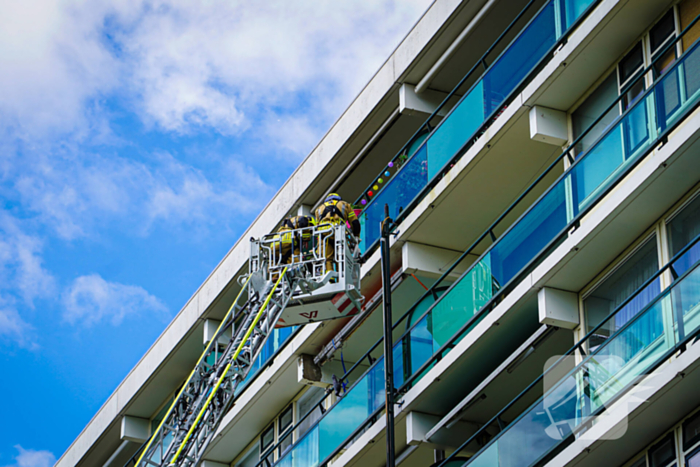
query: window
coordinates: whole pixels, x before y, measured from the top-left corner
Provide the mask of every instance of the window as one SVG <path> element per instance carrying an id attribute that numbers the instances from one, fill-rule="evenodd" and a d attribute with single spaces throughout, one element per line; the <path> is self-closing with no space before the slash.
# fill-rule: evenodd
<path id="1" fill-rule="evenodd" d="M 685 29 L 694 19 L 700 12 L 700 1 L 696 0 L 684 0 L 679 3 L 680 26 L 681 30 Z M 683 36 L 682 41 L 684 50 L 690 47 L 700 36 L 700 24 L 696 23 L 693 27 L 687 34 Z"/>
<path id="2" fill-rule="evenodd" d="M 611 73 L 599 86 L 572 114 L 572 119 L 573 137 L 576 139 L 583 134 L 608 107 L 614 102 L 618 95 L 617 77 L 615 73 Z M 577 155 L 589 149 L 596 140 L 616 119 L 619 115 L 619 109 L 614 107 L 599 121 L 591 131 L 586 134 L 576 146 L 575 151 Z"/>
<path id="3" fill-rule="evenodd" d="M 312 410 L 311 414 L 302 421 L 297 428 L 296 433 L 297 440 L 301 439 L 321 416 L 322 412 L 318 406 L 319 402 L 323 399 L 325 392 L 322 388 L 312 386 L 307 390 L 297 402 L 297 413 L 300 420 L 303 417 L 311 410 Z"/>
<path id="4" fill-rule="evenodd" d="M 683 435 L 683 449 L 686 450 L 691 449 L 694 445 L 700 441 L 700 412 L 699 412 L 684 422 L 682 427 Z"/>
<path id="5" fill-rule="evenodd" d="M 293 424 L 293 406 L 290 405 L 285 411 L 283 411 L 279 418 L 279 434 L 278 438 L 280 443 L 278 454 L 280 457 L 292 444 L 293 440 L 291 428 Z"/>
<path id="6" fill-rule="evenodd" d="M 581 136 L 603 112 L 625 90 L 619 106 L 610 110 L 582 139 L 574 150 L 577 155 L 587 150 L 591 145 L 615 120 L 625 110 L 633 106 L 643 94 L 649 85 L 664 71 L 676 61 L 679 49 L 674 47 L 662 54 L 663 50 L 675 39 L 677 29 L 675 9 L 671 8 L 651 29 L 620 61 L 615 69 L 585 100 L 572 114 L 572 133 L 574 138 Z M 642 74 L 643 70 L 654 62 L 654 73 Z M 697 4 L 697 0 L 691 1 Z M 688 21 L 694 19 L 694 15 Z"/>
<path id="7" fill-rule="evenodd" d="M 592 329 L 603 321 L 624 301 L 658 270 L 658 261 L 656 235 L 652 235 L 633 253 L 627 258 L 611 273 L 590 292 L 584 297 L 583 304 L 588 329 Z M 595 348 L 630 319 L 660 293 L 660 282 L 658 277 L 618 312 L 612 320 L 596 332 L 597 336 L 590 340 Z"/>
<path id="8" fill-rule="evenodd" d="M 686 456 L 686 467 L 700 467 L 700 448 L 692 453 Z"/>
<path id="9" fill-rule="evenodd" d="M 654 69 L 658 76 L 674 63 L 677 57 L 676 52 L 676 48 L 672 47 L 660 57 L 659 53 L 676 37 L 675 28 L 674 12 L 672 8 L 652 29 L 649 35 L 650 51 L 652 62 L 659 58 L 654 65 Z"/>
<path id="10" fill-rule="evenodd" d="M 700 196 L 698 196 L 679 211 L 667 224 L 667 229 L 670 255 L 674 256 L 684 248 L 689 243 L 695 239 L 700 233 Z M 676 274 L 682 274 L 691 266 L 700 259 L 700 245 L 696 244 L 681 258 L 675 263 L 674 267 Z"/>
<path id="11" fill-rule="evenodd" d="M 676 455 L 675 444 L 675 440 L 673 433 L 669 433 L 664 439 L 649 449 L 649 463 L 650 467 L 662 467 L 675 466 Z"/>
<path id="12" fill-rule="evenodd" d="M 274 423 L 261 434 L 260 440 L 260 448 L 261 458 L 266 458 L 272 465 L 273 457 L 273 452 L 268 456 L 268 450 L 274 443 Z"/>

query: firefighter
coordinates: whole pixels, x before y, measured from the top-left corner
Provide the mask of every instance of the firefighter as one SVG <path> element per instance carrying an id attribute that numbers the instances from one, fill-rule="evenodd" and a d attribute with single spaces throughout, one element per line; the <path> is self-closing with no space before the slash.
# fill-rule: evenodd
<path id="1" fill-rule="evenodd" d="M 325 197 L 324 203 L 317 208 L 315 214 L 320 229 L 325 225 L 334 226 L 349 223 L 353 236 L 359 237 L 361 229 L 360 223 L 351 205 L 340 198 L 339 194 L 331 193 Z M 335 245 L 333 240 L 332 229 L 330 229 L 321 245 L 325 245 L 326 272 L 333 270 L 333 264 Z"/>
<path id="2" fill-rule="evenodd" d="M 316 225 L 316 221 L 314 217 L 310 215 L 304 215 L 302 216 L 296 216 L 284 219 L 275 237 L 279 239 L 279 244 L 280 264 L 290 264 L 292 255 L 299 256 L 307 247 L 306 243 L 312 238 L 312 230 L 309 228 Z M 299 233 L 294 233 L 293 231 L 299 229 L 306 229 Z M 273 247 L 276 258 L 277 256 L 277 248 Z"/>

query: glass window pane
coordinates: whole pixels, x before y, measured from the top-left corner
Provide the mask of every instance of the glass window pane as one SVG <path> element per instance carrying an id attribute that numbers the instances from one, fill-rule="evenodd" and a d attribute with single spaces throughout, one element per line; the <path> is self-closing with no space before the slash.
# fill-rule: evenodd
<path id="1" fill-rule="evenodd" d="M 322 415 L 320 408 L 317 407 L 318 403 L 323 399 L 325 392 L 321 387 L 311 386 L 307 390 L 297 402 L 297 410 L 299 419 L 303 418 L 313 407 L 313 412 L 299 424 L 296 430 L 297 439 L 300 439 L 313 425 Z"/>
<path id="2" fill-rule="evenodd" d="M 293 407 L 289 406 L 280 416 L 279 421 L 279 432 L 282 433 L 292 424 L 293 419 L 292 414 L 293 416 Z"/>
<path id="3" fill-rule="evenodd" d="M 620 75 L 620 84 L 623 88 L 629 79 L 636 75 L 636 73 L 642 69 L 644 64 L 642 44 L 640 41 L 621 61 L 619 65 Z"/>
<path id="4" fill-rule="evenodd" d="M 669 222 L 667 227 L 669 242 L 670 254 L 674 256 L 696 237 L 700 234 L 700 195 L 686 206 Z M 700 258 L 700 247 L 695 246 L 686 254 L 674 265 L 680 275 Z"/>
<path id="5" fill-rule="evenodd" d="M 268 447 L 271 446 L 274 441 L 274 425 L 272 425 L 267 429 L 265 430 L 261 436 L 260 441 L 260 452 L 265 452 Z"/>
<path id="6" fill-rule="evenodd" d="M 631 256 L 588 295 L 583 302 L 587 325 L 589 330 L 595 327 L 605 319 L 625 300 L 658 270 L 658 261 L 656 237 L 652 236 L 648 241 Z M 660 292 L 660 283 L 658 279 L 649 285 L 616 314 L 615 319 L 610 320 L 596 333 L 604 337 L 609 336 L 632 318 Z"/>
<path id="7" fill-rule="evenodd" d="M 650 467 L 665 467 L 667 466 L 676 459 L 675 450 L 675 445 L 673 435 L 669 434 L 666 438 L 650 449 L 649 453 Z"/>
<path id="8" fill-rule="evenodd" d="M 691 23 L 700 12 L 700 3 L 696 0 L 684 0 L 679 3 L 680 29 L 683 30 Z M 700 23 L 697 23 L 682 37 L 683 49 L 686 50 L 700 37 Z"/>
<path id="9" fill-rule="evenodd" d="M 686 458 L 686 466 L 689 467 L 700 467 L 700 452 L 695 452 L 690 456 Z"/>
<path id="10" fill-rule="evenodd" d="M 698 413 L 687 420 L 683 424 L 683 449 L 685 450 L 689 449 L 695 445 L 700 439 L 700 413 Z M 700 457 L 698 460 L 700 461 Z"/>
<path id="11" fill-rule="evenodd" d="M 283 435 L 283 437 L 280 441 L 280 442 L 278 450 L 278 454 L 280 457 L 286 453 L 287 451 L 292 445 L 293 438 L 291 430 L 285 435 Z"/>
<path id="12" fill-rule="evenodd" d="M 617 78 L 615 73 L 611 73 L 598 87 L 572 114 L 572 119 L 573 135 L 575 139 L 582 135 L 591 125 L 615 100 L 618 96 Z M 605 117 L 602 118 L 581 140 L 576 147 L 576 153 L 579 154 L 589 149 L 598 138 L 615 120 L 619 115 L 619 106 L 614 106 Z"/>
<path id="13" fill-rule="evenodd" d="M 625 110 L 631 107 L 645 91 L 645 84 L 643 76 L 639 76 L 636 81 L 625 93 L 623 100 L 623 106 Z"/>
<path id="14" fill-rule="evenodd" d="M 673 13 L 673 9 L 670 9 L 664 17 L 651 29 L 650 34 L 651 53 L 654 54 L 671 36 L 675 36 L 675 23 Z"/>

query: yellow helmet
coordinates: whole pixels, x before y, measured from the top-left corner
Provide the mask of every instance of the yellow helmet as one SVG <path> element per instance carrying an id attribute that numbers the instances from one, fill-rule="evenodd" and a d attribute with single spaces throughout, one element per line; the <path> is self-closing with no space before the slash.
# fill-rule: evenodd
<path id="1" fill-rule="evenodd" d="M 335 201 L 339 201 L 343 199 L 337 194 L 335 193 L 331 193 L 326 196 L 325 201 L 326 202 Z"/>

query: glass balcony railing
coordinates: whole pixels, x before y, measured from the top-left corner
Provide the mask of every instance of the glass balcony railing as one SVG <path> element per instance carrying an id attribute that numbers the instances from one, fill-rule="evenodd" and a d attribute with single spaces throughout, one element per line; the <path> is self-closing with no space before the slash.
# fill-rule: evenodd
<path id="1" fill-rule="evenodd" d="M 371 250 L 381 236 L 379 226 L 384 217 L 384 205 L 388 204 L 392 218 L 399 220 L 409 211 L 409 207 L 418 200 L 432 182 L 437 180 L 466 149 L 467 144 L 474 141 L 483 130 L 484 125 L 500 112 L 513 92 L 517 90 L 532 71 L 536 69 L 562 38 L 593 4 L 596 0 L 549 0 L 539 11 L 506 49 L 491 65 L 441 122 L 431 130 L 431 117 L 395 157 L 355 203 L 361 209 L 362 239 L 361 247 L 364 254 Z M 456 89 L 486 62 L 482 59 L 465 77 Z M 448 101 L 451 93 L 433 115 L 434 117 Z"/>
<path id="2" fill-rule="evenodd" d="M 559 373 L 562 367 L 567 367 L 577 351 L 585 356 L 582 362 L 553 384 L 546 385 L 544 395 L 495 436 L 480 450 L 475 440 L 486 434 L 483 428 L 463 444 L 448 460 L 457 457 L 464 452 L 478 452 L 462 465 L 496 467 L 527 467 L 538 464 L 556 454 L 572 440 L 575 434 L 590 426 L 594 419 L 623 394 L 635 382 L 667 359 L 674 352 L 700 332 L 700 260 L 700 245 L 697 238 L 651 278 L 600 324 L 499 413 L 486 427 L 496 425 L 495 420 L 519 400 L 528 400 L 531 393 L 542 392 L 542 383 L 547 381 L 547 375 Z M 677 278 L 669 287 L 654 298 L 649 297 L 648 285 L 668 269 Z M 614 333 L 599 345 L 600 332 L 616 328 Z M 629 304 L 633 302 L 641 308 L 635 315 L 629 317 Z"/>
<path id="3" fill-rule="evenodd" d="M 661 140 L 700 102 L 700 52 L 696 43 L 642 95 L 635 104 L 618 117 L 588 150 L 578 157 L 547 191 L 471 265 L 449 289 L 439 296 L 433 295 L 435 288 L 443 286 L 447 277 L 521 200 L 564 157 L 574 150 L 578 138 L 494 224 L 444 274 L 393 327 L 406 326 L 407 330 L 398 340 L 394 348 L 395 382 L 400 391 L 406 391 L 481 320 L 522 276 L 545 258 L 550 251 L 566 238 L 568 231 L 579 223 L 581 218 Z M 366 358 L 372 366 L 319 421 L 309 433 L 295 444 L 279 461 L 280 465 L 311 467 L 322 464 L 335 455 L 377 417 L 383 408 L 384 372 L 382 360 L 373 358 L 371 353 L 380 348 L 381 339 L 342 377 L 345 381 Z M 618 105 L 619 99 L 598 117 L 603 118 L 613 106 Z M 698 21 L 699 16 L 685 30 L 676 41 Z M 344 420 L 342 424 L 329 422 L 334 419 Z M 666 46 L 665 51 L 675 46 L 675 42 Z"/>

